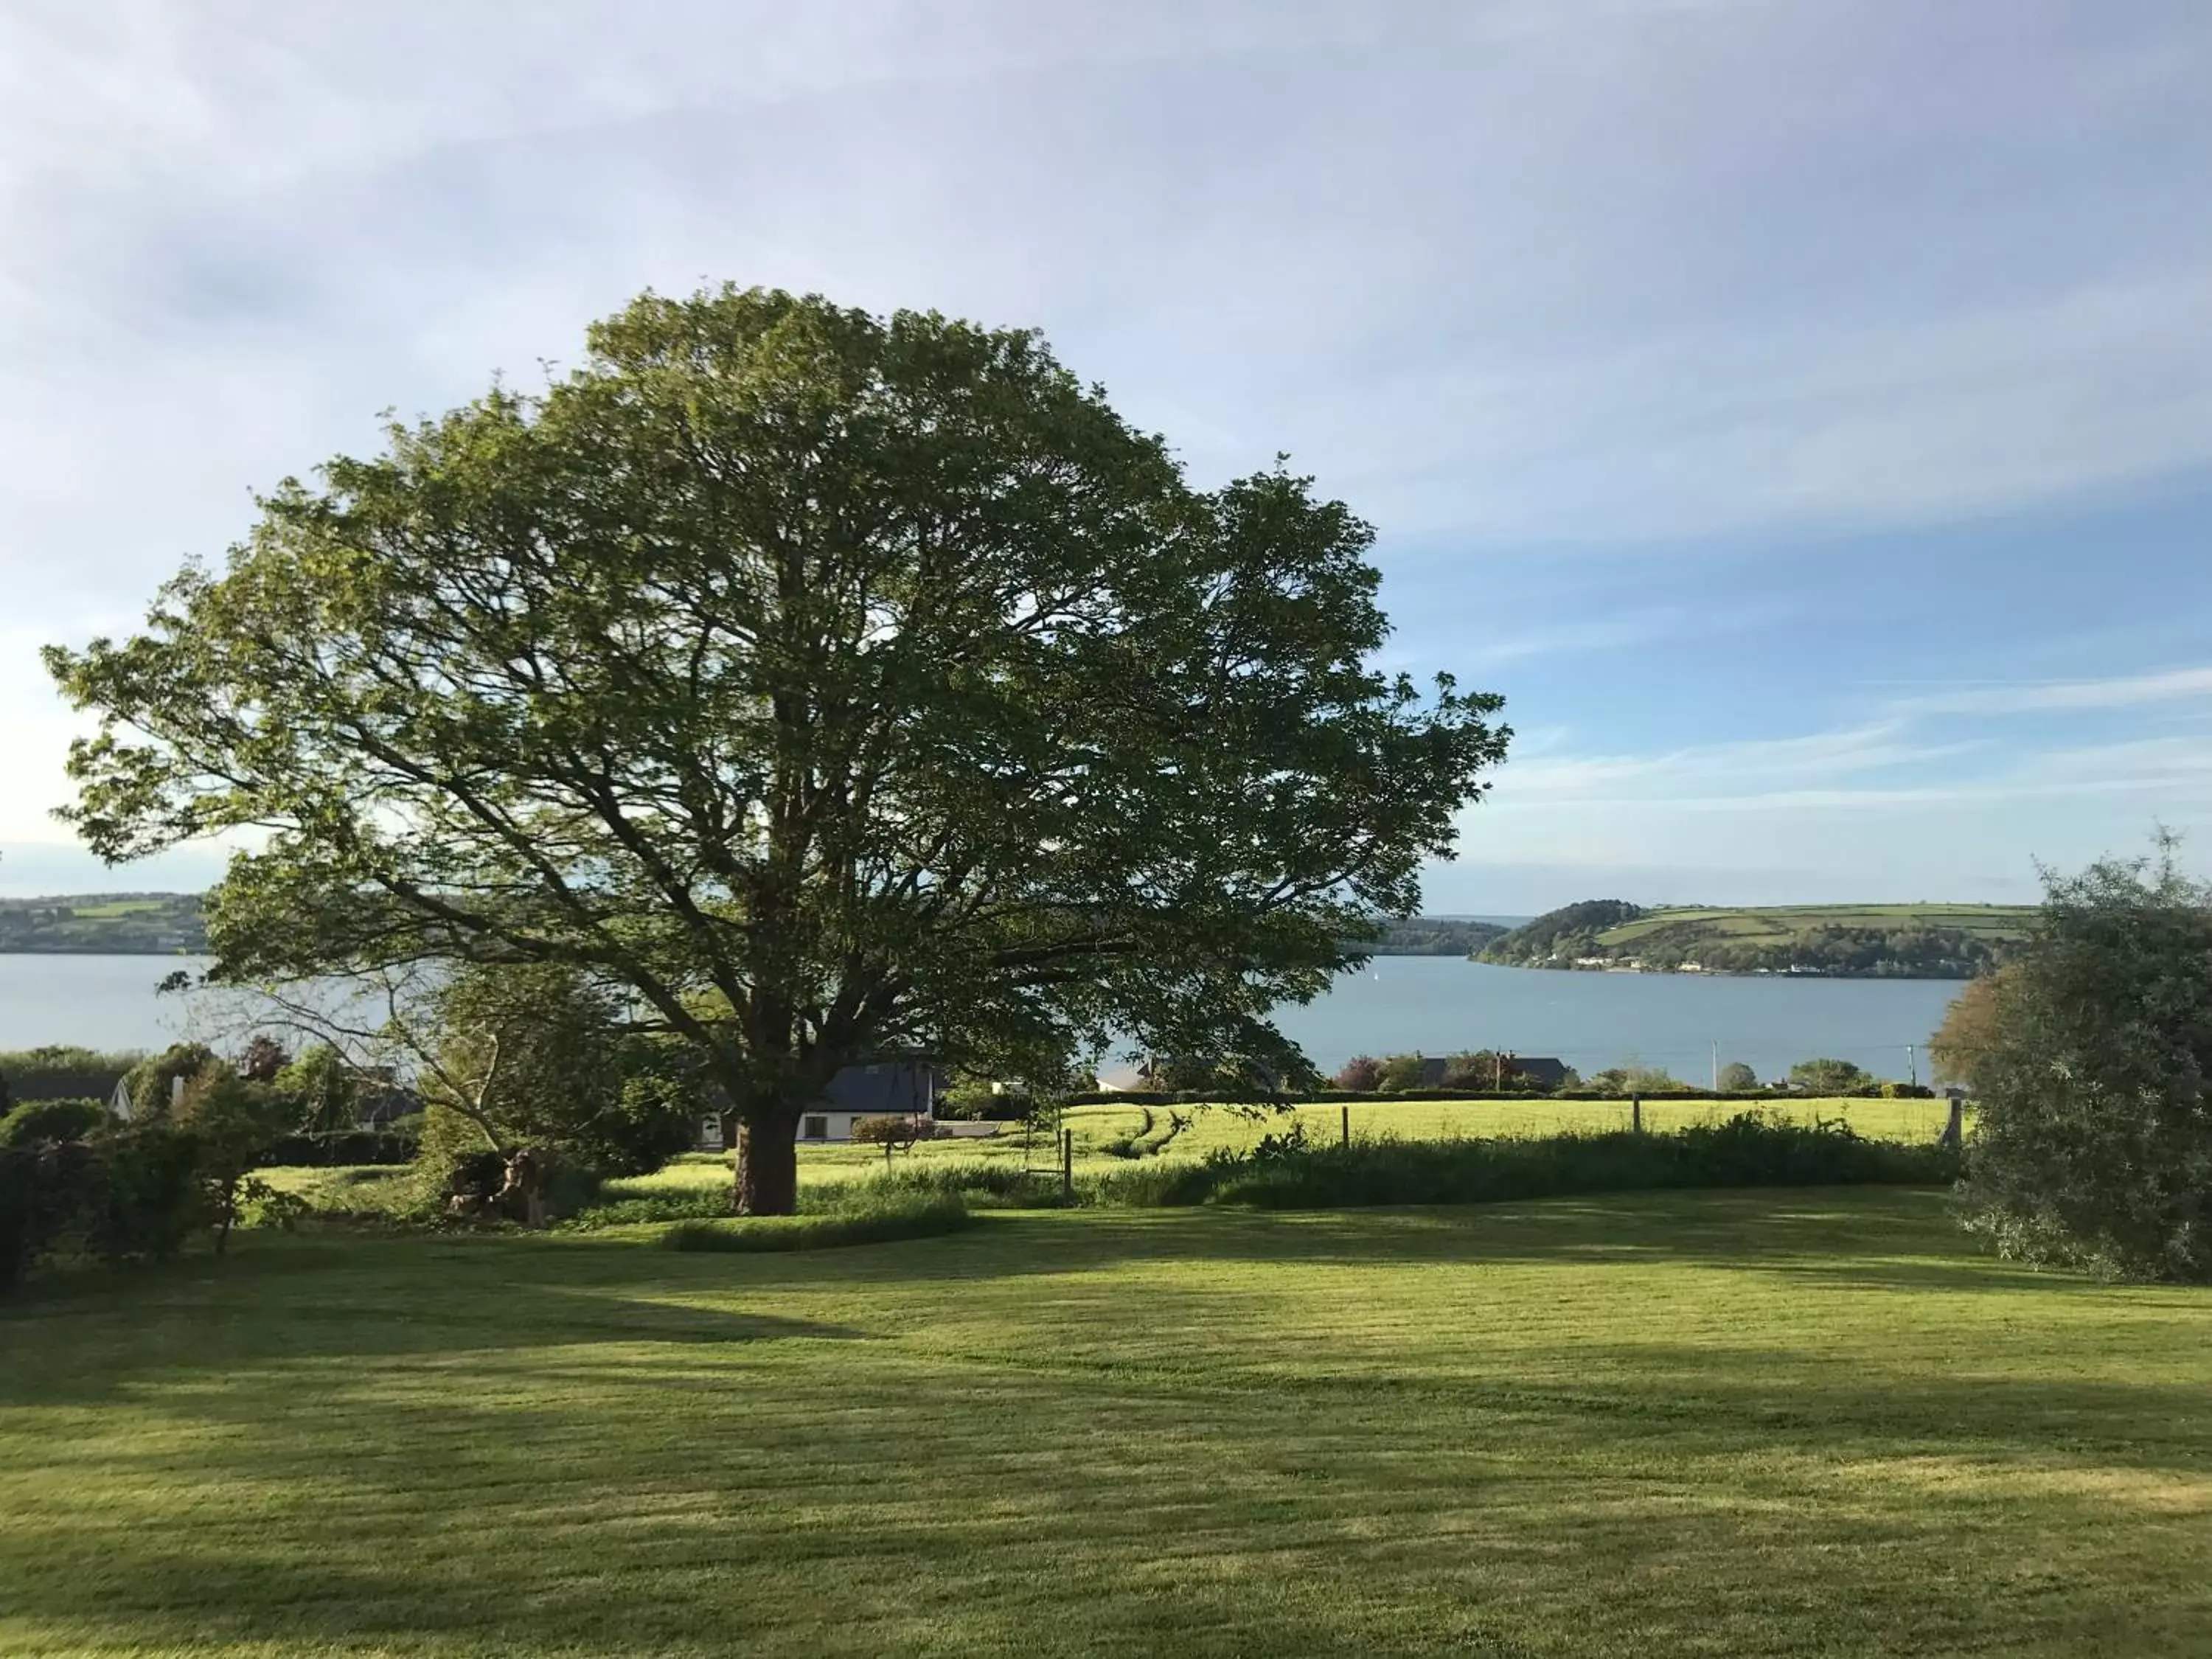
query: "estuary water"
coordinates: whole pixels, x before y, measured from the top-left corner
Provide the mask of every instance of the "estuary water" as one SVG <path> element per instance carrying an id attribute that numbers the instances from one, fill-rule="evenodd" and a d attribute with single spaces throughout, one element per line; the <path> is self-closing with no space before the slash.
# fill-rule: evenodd
<path id="1" fill-rule="evenodd" d="M 1559 1057 L 1584 1073 L 1632 1061 L 1662 1067 L 1693 1084 L 1709 1081 L 1717 1043 L 1720 1062 L 1741 1060 L 1766 1079 L 1814 1055 L 1849 1059 L 1882 1078 L 1927 1077 L 1924 1044 L 1960 988 L 1959 982 L 1584 973 L 1494 967 L 1449 957 L 1386 957 L 1344 978 L 1315 1003 L 1279 1012 L 1281 1025 L 1323 1069 L 1334 1070 L 1353 1054 L 1419 1050 L 1433 1054 L 1487 1048 Z M 167 973 L 205 967 L 199 959 L 146 956 L 0 955 L 0 1050 L 65 1042 L 106 1049 L 148 1048 L 235 1026 L 235 1018 L 196 995 L 157 997 L 153 988 Z"/>

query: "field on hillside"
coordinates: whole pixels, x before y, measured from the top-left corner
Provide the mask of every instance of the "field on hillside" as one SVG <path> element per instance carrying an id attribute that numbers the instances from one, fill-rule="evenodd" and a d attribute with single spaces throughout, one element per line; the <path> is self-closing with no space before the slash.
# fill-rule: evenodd
<path id="1" fill-rule="evenodd" d="M 2024 937 L 2027 924 L 2035 913 L 2030 908 L 1962 904 L 1775 906 L 1755 908 L 1689 907 L 1651 910 L 1638 919 L 1598 934 L 1599 942 L 1607 947 L 1628 946 L 1656 933 L 1695 923 L 1700 933 L 1735 943 L 1777 945 L 1787 943 L 1817 927 L 1844 927 L 1888 931 L 1905 927 L 1954 930 L 1979 939 L 2008 942 Z"/>
<path id="2" fill-rule="evenodd" d="M 1561 907 L 1488 944 L 1479 954 L 1485 962 L 1532 967 L 1624 967 L 1646 970 L 1746 974 L 1800 974 L 1847 977 L 1970 978 L 2003 964 L 2024 942 L 2038 913 L 2031 908 L 1933 903 L 1770 907 L 1674 907 L 1645 910 L 1623 901 L 1592 900 Z"/>
<path id="3" fill-rule="evenodd" d="M 207 942 L 197 895 L 149 894 L 0 900 L 0 951 L 33 953 L 165 954 L 204 951 Z"/>
<path id="4" fill-rule="evenodd" d="M 0 1652 L 47 1656 L 408 1656 L 1486 1653 L 1518 1656 L 2199 1655 L 2212 1615 L 2212 1296 L 2019 1273 L 1969 1255 L 1934 1193 L 1661 1194 L 1450 1211 L 1267 1215 L 1207 1211 L 988 1215 L 956 1237 L 790 1256 L 683 1255 L 595 1237 L 250 1236 L 230 1262 L 46 1285 L 0 1310 Z"/>

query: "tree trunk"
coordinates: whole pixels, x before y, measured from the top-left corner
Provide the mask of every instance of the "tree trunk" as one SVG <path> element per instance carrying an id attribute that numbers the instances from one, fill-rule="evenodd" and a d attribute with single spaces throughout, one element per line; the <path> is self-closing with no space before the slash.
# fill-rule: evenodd
<path id="1" fill-rule="evenodd" d="M 738 1214 L 755 1216 L 787 1215 L 796 1213 L 796 1137 L 799 1114 L 794 1109 L 764 1105 L 739 1115 L 735 1152 L 735 1209 Z"/>

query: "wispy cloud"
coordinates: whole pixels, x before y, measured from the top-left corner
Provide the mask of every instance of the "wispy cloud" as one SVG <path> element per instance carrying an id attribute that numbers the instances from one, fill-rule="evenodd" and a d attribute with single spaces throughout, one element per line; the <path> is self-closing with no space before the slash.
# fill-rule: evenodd
<path id="1" fill-rule="evenodd" d="M 2212 667 L 2190 667 L 2148 673 L 2074 680 L 2029 681 L 1978 685 L 1898 699 L 1893 706 L 1901 712 L 1919 714 L 2009 714 L 2059 711 L 2108 709 L 2212 698 Z"/>

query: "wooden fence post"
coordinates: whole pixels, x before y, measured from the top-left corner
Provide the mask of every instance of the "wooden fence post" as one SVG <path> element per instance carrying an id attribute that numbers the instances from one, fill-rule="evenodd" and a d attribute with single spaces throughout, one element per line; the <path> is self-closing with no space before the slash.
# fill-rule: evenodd
<path id="1" fill-rule="evenodd" d="M 1072 1201 L 1073 1193 L 1073 1129 L 1063 1129 L 1061 1138 L 1061 1170 L 1064 1201 Z"/>
<path id="2" fill-rule="evenodd" d="M 1632 1132 L 1639 1134 L 1643 1133 L 1643 1127 L 1640 1094 L 1632 1097 Z"/>
<path id="3" fill-rule="evenodd" d="M 1342 1144 L 1348 1146 L 1349 1141 L 1349 1107 L 1347 1103 L 1341 1105 L 1341 1135 Z"/>

